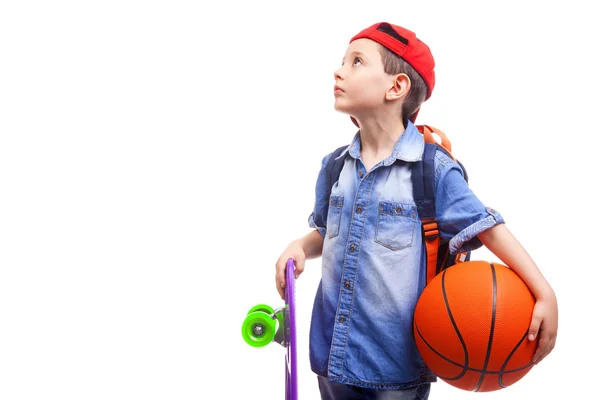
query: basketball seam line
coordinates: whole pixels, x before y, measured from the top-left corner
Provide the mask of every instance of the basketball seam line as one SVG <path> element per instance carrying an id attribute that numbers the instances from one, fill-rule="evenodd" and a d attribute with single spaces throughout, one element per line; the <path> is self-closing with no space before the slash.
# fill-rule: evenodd
<path id="1" fill-rule="evenodd" d="M 490 332 L 488 339 L 488 344 L 487 349 L 486 356 L 484 361 L 483 370 L 474 391 L 478 391 L 482 384 L 485 377 L 486 372 L 490 357 L 493 340 L 495 325 L 497 307 L 497 280 L 495 270 L 493 263 L 490 263 L 491 270 L 492 276 L 492 291 L 493 295 L 492 304 L 492 314 Z"/>
<path id="2" fill-rule="evenodd" d="M 463 370 L 459 375 L 454 378 L 451 378 L 451 380 L 456 380 L 462 378 L 468 369 L 468 352 L 464 341 L 455 321 L 451 311 L 445 287 L 445 282 L 446 270 L 443 271 L 442 278 L 442 292 L 446 308 L 448 314 L 454 329 L 458 337 L 464 352 L 465 358 L 465 365 L 463 366 Z"/>
<path id="3" fill-rule="evenodd" d="M 523 335 L 521 339 L 509 354 L 505 361 L 500 370 L 500 373 L 498 378 L 498 382 L 501 387 L 505 388 L 507 387 L 502 381 L 502 376 L 504 372 L 504 370 L 513 355 L 523 342 L 527 336 L 528 332 L 527 330 L 524 335 Z M 529 362 L 526 366 L 520 368 L 519 370 L 525 369 L 528 368 L 533 365 L 533 362 Z"/>

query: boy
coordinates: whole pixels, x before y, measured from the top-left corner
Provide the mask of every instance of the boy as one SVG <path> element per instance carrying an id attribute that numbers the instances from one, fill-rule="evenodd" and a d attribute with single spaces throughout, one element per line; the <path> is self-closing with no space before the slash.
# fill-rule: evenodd
<path id="1" fill-rule="evenodd" d="M 428 47 L 409 30 L 384 22 L 374 24 L 351 39 L 341 66 L 334 74 L 335 110 L 348 114 L 359 129 L 351 143 L 340 157 L 345 157 L 344 166 L 327 199 L 325 168 L 331 153 L 325 156 L 317 179 L 315 207 L 309 218 L 309 226 L 316 230 L 290 244 L 276 263 L 276 282 L 278 290 L 283 299 L 285 262 L 290 258 L 295 259 L 297 277 L 303 272 L 305 260 L 322 256 L 322 276 L 314 302 L 310 332 L 310 366 L 317 375 L 322 399 L 428 399 L 431 382 L 437 381 L 420 358 L 412 333 L 412 317 L 417 300 L 425 285 L 426 262 L 420 222 L 412 192 L 410 163 L 421 159 L 425 141 L 413 124 L 421 104 L 431 96 L 435 81 L 434 60 Z M 539 335 L 540 339 L 534 362 L 539 362 L 553 349 L 557 332 L 557 302 L 553 291 L 533 261 L 505 226 L 502 216 L 494 210 L 483 205 L 468 187 L 458 164 L 440 150 L 435 157 L 436 214 L 441 241 L 448 241 L 453 254 L 476 249 L 484 245 L 524 280 L 537 299 L 530 327 L 530 341 Z"/>

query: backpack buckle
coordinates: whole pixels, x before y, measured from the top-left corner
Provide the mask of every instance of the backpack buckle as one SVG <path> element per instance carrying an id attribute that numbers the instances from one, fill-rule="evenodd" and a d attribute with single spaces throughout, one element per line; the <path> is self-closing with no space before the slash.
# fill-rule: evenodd
<path id="1" fill-rule="evenodd" d="M 438 238 L 439 236 L 439 232 L 437 222 L 435 218 L 430 218 L 432 219 L 424 219 L 422 222 L 423 229 L 424 235 L 426 241 L 432 241 Z"/>
<path id="2" fill-rule="evenodd" d="M 467 258 L 467 254 L 466 252 L 462 252 L 457 254 L 455 259 L 455 263 L 460 263 L 465 262 L 466 258 Z"/>

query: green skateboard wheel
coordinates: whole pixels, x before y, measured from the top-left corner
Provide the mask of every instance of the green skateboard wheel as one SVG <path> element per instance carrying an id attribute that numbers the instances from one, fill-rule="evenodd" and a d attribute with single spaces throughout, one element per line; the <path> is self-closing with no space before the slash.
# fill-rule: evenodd
<path id="1" fill-rule="evenodd" d="M 253 307 L 248 311 L 248 315 L 256 311 L 261 311 L 271 315 L 274 313 L 274 309 L 268 305 L 264 304 L 259 304 Z"/>
<path id="2" fill-rule="evenodd" d="M 242 335 L 246 343 L 254 347 L 262 347 L 267 345 L 273 341 L 276 331 L 276 321 L 270 317 L 272 316 L 262 311 L 255 311 L 248 314 L 242 325 Z"/>

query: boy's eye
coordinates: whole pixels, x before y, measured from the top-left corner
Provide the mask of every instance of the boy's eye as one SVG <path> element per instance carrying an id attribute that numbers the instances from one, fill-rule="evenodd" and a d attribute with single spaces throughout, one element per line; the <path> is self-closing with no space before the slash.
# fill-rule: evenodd
<path id="1" fill-rule="evenodd" d="M 355 66 L 357 65 L 357 61 L 358 62 L 362 64 L 362 61 L 358 58 L 355 58 L 353 64 Z"/>

